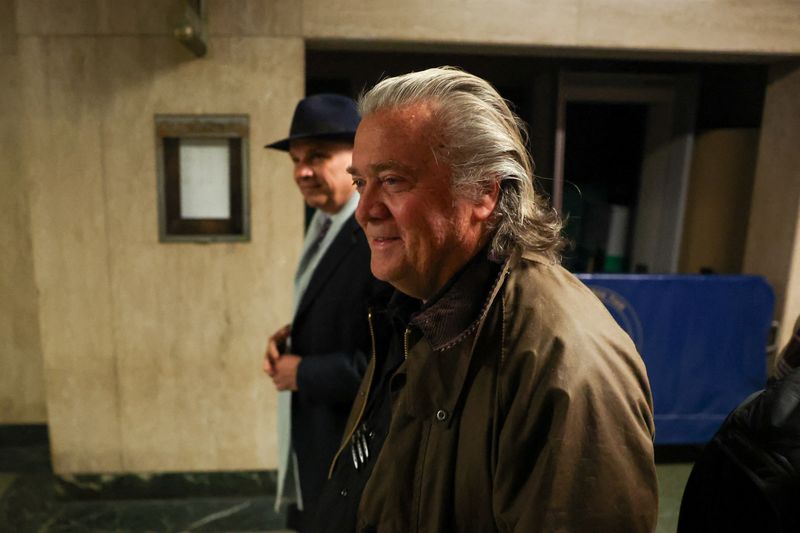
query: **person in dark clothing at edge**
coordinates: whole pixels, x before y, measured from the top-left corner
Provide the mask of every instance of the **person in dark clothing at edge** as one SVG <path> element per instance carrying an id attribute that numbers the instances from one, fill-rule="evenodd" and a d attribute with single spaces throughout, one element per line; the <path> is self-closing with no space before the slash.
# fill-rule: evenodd
<path id="1" fill-rule="evenodd" d="M 698 533 L 710 531 L 774 533 L 794 533 L 800 531 L 800 410 L 800 315 L 796 320 L 790 339 L 778 358 L 774 377 L 769 380 L 765 389 L 750 396 L 732 411 L 695 462 L 682 496 L 677 533 Z"/>
<path id="2" fill-rule="evenodd" d="M 657 486 L 653 453 L 652 399 L 644 366 L 633 344 L 590 290 L 559 265 L 561 221 L 534 190 L 532 161 L 526 150 L 522 123 L 488 82 L 458 69 L 443 67 L 386 79 L 360 98 L 362 121 L 356 133 L 351 174 L 361 197 L 355 214 L 369 241 L 372 273 L 397 289 L 388 306 L 370 310 L 373 354 L 349 417 L 341 447 L 334 458 L 312 532 L 487 532 L 585 531 L 600 532 L 653 531 L 657 514 Z"/>
<path id="3" fill-rule="evenodd" d="M 279 392 L 279 472 L 276 508 L 288 503 L 288 526 L 304 532 L 308 516 L 313 516 L 329 464 L 338 446 L 351 405 L 366 367 L 370 344 L 366 315 L 369 301 L 388 296 L 390 286 L 373 278 L 369 270 L 369 251 L 364 234 L 353 217 L 358 198 L 346 169 L 351 164 L 353 139 L 359 119 L 355 102 L 348 97 L 332 94 L 320 94 L 304 98 L 296 107 L 288 138 L 272 143 L 266 147 L 288 152 L 294 164 L 294 179 L 307 205 L 315 209 L 306 237 L 294 281 L 294 307 L 292 323 L 279 329 L 269 340 L 263 367 Z"/>

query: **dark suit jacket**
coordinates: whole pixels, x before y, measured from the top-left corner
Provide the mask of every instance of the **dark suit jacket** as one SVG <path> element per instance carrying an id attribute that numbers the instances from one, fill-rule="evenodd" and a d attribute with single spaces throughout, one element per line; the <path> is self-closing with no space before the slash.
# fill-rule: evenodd
<path id="1" fill-rule="evenodd" d="M 292 325 L 292 352 L 303 357 L 298 369 L 297 381 L 298 389 L 292 396 L 292 443 L 297 456 L 305 513 L 313 513 L 332 459 L 339 445 L 350 408 L 358 389 L 371 352 L 371 341 L 367 315 L 369 305 L 385 302 L 391 292 L 390 286 L 375 279 L 370 272 L 370 254 L 365 234 L 351 216 L 342 227 L 318 264 L 300 301 Z"/>

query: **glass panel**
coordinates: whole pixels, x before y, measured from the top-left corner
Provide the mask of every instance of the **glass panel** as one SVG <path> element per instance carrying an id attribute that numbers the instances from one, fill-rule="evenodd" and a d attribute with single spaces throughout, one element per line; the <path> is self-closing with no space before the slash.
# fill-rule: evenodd
<path id="1" fill-rule="evenodd" d="M 230 219 L 230 185 L 229 174 L 230 164 L 229 143 L 227 139 L 201 139 L 181 138 L 180 143 L 180 211 L 182 219 Z"/>

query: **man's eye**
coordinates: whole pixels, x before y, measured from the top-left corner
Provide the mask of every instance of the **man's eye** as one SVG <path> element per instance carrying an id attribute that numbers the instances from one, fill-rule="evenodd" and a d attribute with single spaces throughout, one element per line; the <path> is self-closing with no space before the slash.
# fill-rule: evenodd
<path id="1" fill-rule="evenodd" d="M 405 183 L 404 179 L 398 176 L 392 175 L 388 175 L 379 179 L 382 185 L 390 190 L 397 190 L 403 187 Z"/>
<path id="2" fill-rule="evenodd" d="M 365 181 L 363 179 L 359 178 L 353 178 L 353 184 L 356 189 L 356 190 L 361 191 L 365 185 Z"/>

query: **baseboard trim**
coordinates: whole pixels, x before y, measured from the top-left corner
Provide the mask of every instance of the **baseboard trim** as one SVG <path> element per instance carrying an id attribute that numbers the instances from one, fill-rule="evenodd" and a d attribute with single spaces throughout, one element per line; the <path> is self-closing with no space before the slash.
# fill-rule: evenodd
<path id="1" fill-rule="evenodd" d="M 196 497 L 230 497 L 275 496 L 277 484 L 277 474 L 275 470 L 259 471 L 213 472 L 184 472 L 141 474 L 102 474 L 56 475 L 54 479 L 56 492 L 60 498 L 67 499 L 117 500 L 122 499 L 162 499 Z"/>

